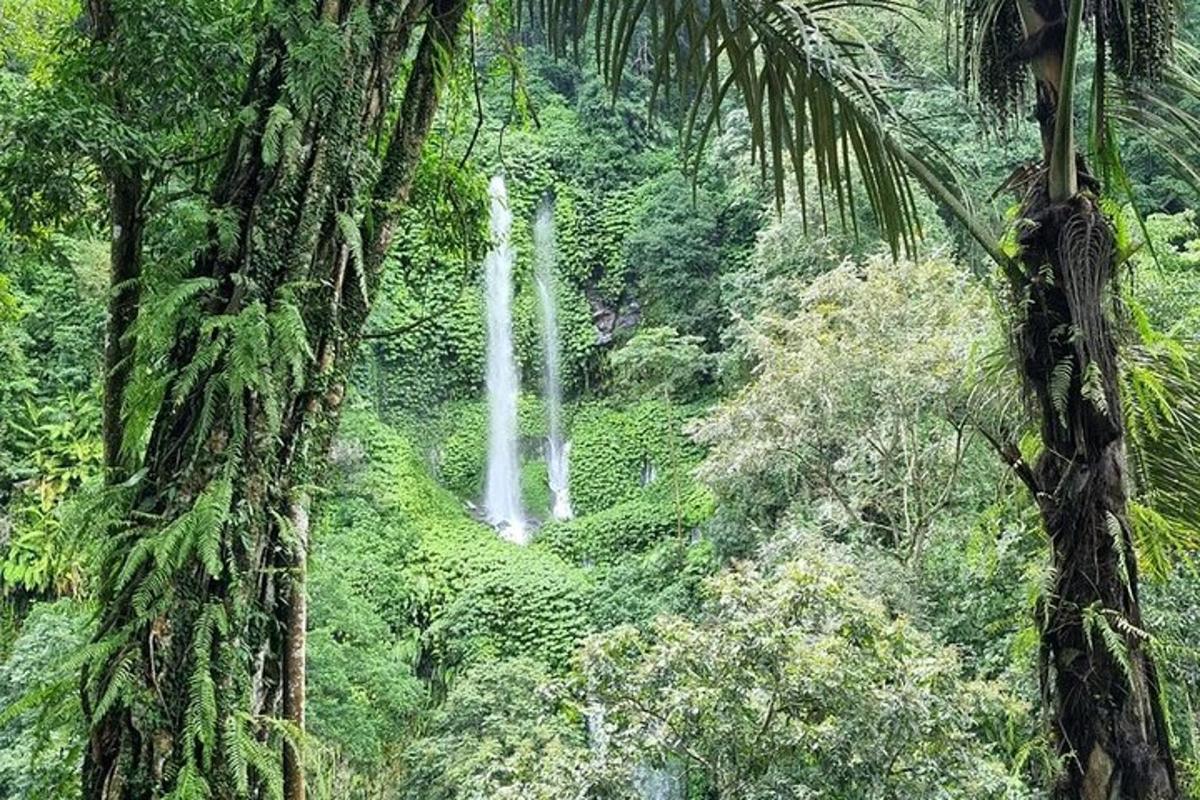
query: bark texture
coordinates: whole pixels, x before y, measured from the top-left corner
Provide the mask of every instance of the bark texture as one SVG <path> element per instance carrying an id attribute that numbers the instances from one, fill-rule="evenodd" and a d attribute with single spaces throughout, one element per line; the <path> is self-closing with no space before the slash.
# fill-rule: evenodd
<path id="1" fill-rule="evenodd" d="M 1035 113 L 1042 135 L 1041 169 L 1023 201 L 1020 264 L 1014 278 L 1015 301 L 1022 314 L 1017 334 L 1024 380 L 1034 396 L 1041 421 L 1042 452 L 1032 469 L 1017 459 L 1015 465 L 1033 490 L 1052 548 L 1052 581 L 1038 612 L 1042 649 L 1042 687 L 1053 716 L 1052 736 L 1065 768 L 1054 790 L 1060 800 L 1172 800 L 1180 796 L 1168 734 L 1159 699 L 1160 686 L 1140 614 L 1137 566 L 1129 515 L 1123 407 L 1119 396 L 1114 229 L 1095 201 L 1100 188 L 1074 150 L 1069 124 L 1059 124 L 1058 113 L 1071 114 L 1080 4 L 1053 0 L 1017 0 L 1026 40 L 1020 56 L 1028 60 L 1037 88 Z"/>
<path id="2" fill-rule="evenodd" d="M 404 202 L 434 115 L 466 4 L 460 0 L 325 0 L 276 4 L 248 77 L 243 103 L 255 116 L 232 135 L 210 194 L 214 220 L 208 246 L 195 257 L 184 311 L 175 311 L 165 373 L 139 482 L 128 493 L 128 517 L 113 534 L 101 574 L 101 619 L 82 681 L 83 703 L 91 728 L 82 781 L 87 800 L 139 800 L 164 796 L 228 798 L 259 796 L 264 785 L 277 782 L 291 800 L 304 798 L 303 761 L 280 728 L 304 729 L 307 502 L 303 488 L 318 479 L 339 414 L 348 370 L 376 285 L 399 206 Z M 317 41 L 337 46 L 317 73 L 301 50 Z M 401 92 L 391 86 L 413 35 L 421 37 Z M 402 96 L 393 124 L 389 108 Z"/>
<path id="3" fill-rule="evenodd" d="M 120 466 L 124 427 L 122 416 L 123 403 L 131 365 L 131 349 L 126 338 L 137 316 L 139 295 L 138 282 L 141 275 L 142 245 L 144 226 L 143 209 L 143 181 L 138 166 L 128 165 L 110 169 L 110 198 L 112 222 L 110 256 L 110 281 L 107 311 L 104 362 L 104 393 L 102 431 L 106 477 L 110 483 L 121 482 L 126 476 Z"/>
<path id="4" fill-rule="evenodd" d="M 1028 311 L 1021 333 L 1024 373 L 1036 396 L 1042 423 L 1043 451 L 1032 471 L 1037 500 L 1053 549 L 1053 583 L 1039 615 L 1043 650 L 1043 687 L 1054 710 L 1054 738 L 1066 769 L 1055 792 L 1065 800 L 1164 800 L 1179 797 L 1175 770 L 1159 698 L 1160 687 L 1140 614 L 1136 560 L 1128 513 L 1124 434 L 1117 378 L 1117 349 L 1110 309 L 1114 254 L 1111 225 L 1088 195 L 1079 195 L 1066 204 L 1050 204 L 1043 188 L 1025 212 L 1034 225 L 1021 239 L 1023 260 L 1029 270 Z"/>
<path id="5" fill-rule="evenodd" d="M 305 731 L 306 681 L 307 585 L 307 557 L 309 542 L 309 497 L 302 496 L 293 503 L 290 522 L 294 539 L 290 548 L 290 583 L 287 600 L 288 612 L 284 659 L 284 687 L 283 717 L 302 735 Z M 284 794 L 286 800 L 305 800 L 306 792 L 302 742 L 286 743 L 283 756 Z"/>
<path id="6" fill-rule="evenodd" d="M 1071 101 L 1058 93 L 1073 83 L 1062 71 L 1075 69 L 1063 60 L 1066 4 L 1020 2 L 1031 66 L 1038 87 L 1035 114 L 1043 134 L 1042 173 L 1025 199 L 1020 241 L 1023 270 L 1018 277 L 1016 302 L 1025 312 L 1018 333 L 1024 377 L 1037 400 L 1044 451 L 1027 475 L 1053 548 L 1053 583 L 1039 615 L 1043 657 L 1043 688 L 1054 715 L 1053 738 L 1066 766 L 1055 793 L 1064 800 L 1165 800 L 1179 796 L 1174 766 L 1159 700 L 1160 688 L 1141 619 L 1136 561 L 1127 506 L 1128 485 L 1114 322 L 1115 246 L 1112 226 L 1093 200 L 1099 188 L 1076 155 L 1073 185 L 1082 190 L 1062 202 L 1052 202 L 1050 173 L 1055 170 L 1057 112 L 1071 113 Z"/>

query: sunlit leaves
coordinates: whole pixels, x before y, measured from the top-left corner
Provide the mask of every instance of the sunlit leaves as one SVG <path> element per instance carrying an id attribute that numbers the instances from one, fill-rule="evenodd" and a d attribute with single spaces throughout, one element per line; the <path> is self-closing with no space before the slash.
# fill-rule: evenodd
<path id="1" fill-rule="evenodd" d="M 769 567 L 746 563 L 706 582 L 704 608 L 695 618 L 660 617 L 641 629 L 625 625 L 590 639 L 582 661 L 590 690 L 589 708 L 601 724 L 612 774 L 635 773 L 639 764 L 686 774 L 689 786 L 703 786 L 716 798 L 829 797 L 1024 797 L 1024 790 L 972 735 L 965 699 L 980 704 L 972 712 L 982 718 L 995 711 L 982 709 L 997 697 L 996 687 L 967 685 L 961 678 L 956 658 L 862 592 L 853 573 L 809 545 L 797 558 Z"/>
<path id="2" fill-rule="evenodd" d="M 893 264 L 880 257 L 860 266 L 849 262 L 791 291 L 795 309 L 777 315 L 766 311 L 740 330 L 754 371 L 750 384 L 696 426 L 697 438 L 712 449 L 700 473 L 723 497 L 742 498 L 752 509 L 781 511 L 791 503 L 808 501 L 820 518 L 862 531 L 891 544 L 913 546 L 952 495 L 955 470 L 967 443 L 961 426 L 968 393 L 966 381 L 972 359 L 996 335 L 989 327 L 987 299 L 965 274 L 947 261 Z"/>

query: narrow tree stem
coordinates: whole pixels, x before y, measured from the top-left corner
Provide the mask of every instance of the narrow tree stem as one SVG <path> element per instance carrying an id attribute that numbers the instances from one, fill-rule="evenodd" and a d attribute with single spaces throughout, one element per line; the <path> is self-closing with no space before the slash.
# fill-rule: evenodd
<path id="1" fill-rule="evenodd" d="M 303 495 L 294 501 L 290 512 L 292 533 L 296 540 L 291 543 L 290 574 L 284 661 L 284 718 L 293 726 L 295 735 L 303 737 L 305 729 L 306 680 L 307 578 L 307 555 L 309 535 L 309 498 Z M 306 800 L 306 791 L 303 746 L 301 740 L 284 744 L 284 800 Z"/>
<path id="2" fill-rule="evenodd" d="M 1078 179 L 1075 156 L 1073 109 L 1073 96 L 1078 54 L 1079 32 L 1083 10 L 1083 0 L 1070 0 L 1065 37 L 1061 80 L 1055 113 L 1054 138 L 1049 168 L 1049 190 L 1050 200 L 1055 203 L 1066 202 L 1078 193 Z"/>
<path id="3" fill-rule="evenodd" d="M 122 466 L 122 447 L 124 435 L 123 406 L 125 390 L 129 378 L 133 348 L 127 340 L 128 333 L 138 314 L 140 291 L 139 287 L 144 220 L 142 215 L 143 183 L 138 164 L 112 168 L 110 181 L 111 227 L 109 294 L 107 305 L 106 334 L 104 357 L 104 390 L 102 432 L 106 480 L 111 484 L 119 483 L 127 477 Z"/>

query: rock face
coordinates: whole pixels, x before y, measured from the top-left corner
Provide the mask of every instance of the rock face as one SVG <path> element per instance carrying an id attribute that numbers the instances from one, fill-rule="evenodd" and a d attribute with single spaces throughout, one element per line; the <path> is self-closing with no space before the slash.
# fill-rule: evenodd
<path id="1" fill-rule="evenodd" d="M 640 320 L 640 306 L 636 299 L 631 299 L 626 302 L 617 304 L 616 308 L 610 307 L 595 288 L 589 287 L 585 291 L 586 298 L 592 310 L 593 323 L 597 331 L 597 340 L 601 345 L 610 343 L 618 332 L 635 327 Z"/>

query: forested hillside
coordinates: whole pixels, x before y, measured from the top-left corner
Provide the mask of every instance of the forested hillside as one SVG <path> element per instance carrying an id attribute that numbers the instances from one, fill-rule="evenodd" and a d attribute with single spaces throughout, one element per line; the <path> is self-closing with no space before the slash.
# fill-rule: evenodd
<path id="1" fill-rule="evenodd" d="M 471 4 L 456 0 L 0 0 L 0 799 L 591 800 L 1180 800 L 1200 797 L 1200 78 L 1192 42 L 1200 6 L 1149 2 L 824 2 Z"/>

